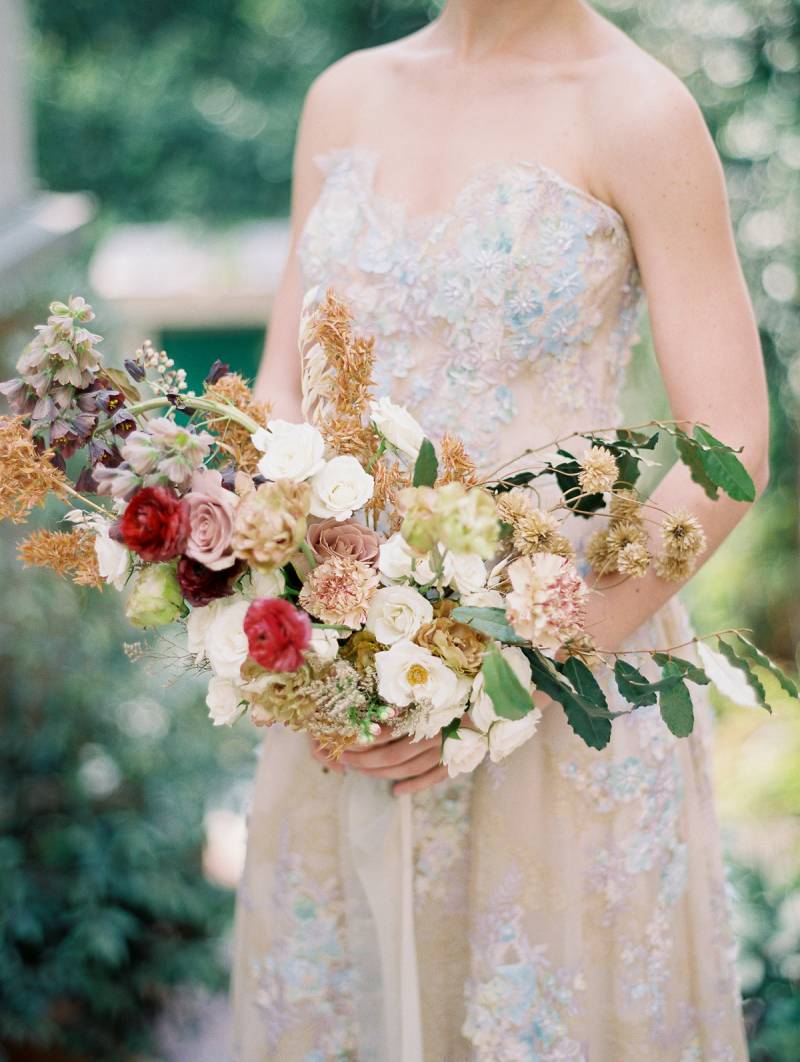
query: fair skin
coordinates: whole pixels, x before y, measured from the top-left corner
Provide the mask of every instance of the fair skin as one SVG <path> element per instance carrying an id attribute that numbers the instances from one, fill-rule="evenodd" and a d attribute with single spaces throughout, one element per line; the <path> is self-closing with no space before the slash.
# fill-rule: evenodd
<path id="1" fill-rule="evenodd" d="M 361 143 L 378 147 L 382 159 L 376 178 L 376 193 L 406 202 L 409 215 L 445 210 L 471 173 L 489 163 L 535 159 L 618 210 L 626 220 L 645 290 L 655 350 L 674 420 L 705 422 L 716 437 L 744 447 L 741 456 L 761 494 L 768 480 L 768 407 L 763 363 L 756 322 L 736 250 L 721 163 L 698 106 L 679 79 L 581 0 L 449 0 L 439 18 L 418 32 L 391 44 L 354 53 L 332 66 L 313 83 L 306 100 L 295 152 L 290 251 L 275 305 L 256 391 L 272 400 L 276 416 L 300 421 L 297 331 L 303 291 L 296 253 L 297 241 L 323 182 L 312 155 L 332 147 Z M 414 792 L 446 779 L 438 739 L 414 743 L 384 730 L 373 745 L 348 751 L 334 764 L 312 743 L 312 755 L 331 770 L 358 770 L 393 781 L 395 794 Z M 602 580 L 590 606 L 589 626 L 598 647 L 614 651 L 680 588 L 650 573 L 640 580 Z M 708 538 L 705 562 L 749 508 L 726 497 L 712 502 L 679 463 L 668 472 L 651 498 L 663 510 L 687 509 L 701 520 Z"/>

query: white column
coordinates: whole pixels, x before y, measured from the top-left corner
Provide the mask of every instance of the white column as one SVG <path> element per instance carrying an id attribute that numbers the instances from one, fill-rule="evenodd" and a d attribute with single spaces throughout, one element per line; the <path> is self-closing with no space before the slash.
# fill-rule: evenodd
<path id="1" fill-rule="evenodd" d="M 32 122 L 28 105 L 25 81 L 26 75 L 27 39 L 23 0 L 0 0 L 0 212 L 22 204 L 31 195 L 33 182 L 32 146 L 31 140 Z"/>

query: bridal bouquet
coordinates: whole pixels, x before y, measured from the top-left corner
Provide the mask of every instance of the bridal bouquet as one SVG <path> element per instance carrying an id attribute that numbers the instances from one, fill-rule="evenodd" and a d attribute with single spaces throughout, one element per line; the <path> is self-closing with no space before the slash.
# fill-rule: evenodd
<path id="1" fill-rule="evenodd" d="M 749 697 L 769 707 L 759 672 L 766 668 L 793 697 L 797 687 L 739 631 L 727 631 L 696 640 L 703 667 L 667 647 L 647 651 L 656 670 L 647 676 L 622 653 L 603 651 L 585 630 L 591 572 L 638 579 L 651 569 L 665 579 L 685 579 L 705 545 L 703 528 L 690 513 L 663 513 L 636 492 L 640 465 L 663 431 L 674 437 L 680 457 L 709 495 L 752 500 L 755 488 L 735 452 L 698 424 L 689 429 L 670 422 L 576 434 L 525 455 L 524 470 L 483 479 L 459 439 L 446 435 L 435 446 L 407 410 L 373 393 L 374 339 L 353 336 L 348 308 L 330 291 L 312 311 L 308 299 L 301 328 L 306 422 L 271 419 L 268 404 L 256 401 L 243 378 L 216 361 L 199 395 L 188 390 L 185 373 L 147 342 L 119 370 L 106 365 L 90 329 L 93 312 L 81 297 L 50 305 L 51 315 L 18 361 L 18 377 L 0 385 L 12 415 L 0 418 L 0 516 L 21 524 L 52 495 L 67 505 L 66 530 L 36 529 L 18 547 L 24 564 L 48 566 L 81 585 L 126 591 L 126 616 L 140 629 L 183 623 L 187 650 L 169 650 L 209 676 L 207 702 L 213 724 L 230 724 L 248 710 L 256 726 L 278 723 L 313 735 L 335 755 L 353 742 L 370 742 L 385 724 L 416 739 L 442 735 L 442 757 L 451 775 L 474 769 L 487 755 L 496 763 L 534 735 L 541 715 L 531 696 L 537 688 L 561 705 L 574 732 L 594 749 L 609 743 L 613 716 L 598 678 L 608 672 L 631 710 L 656 703 L 672 734 L 686 736 L 694 724 L 688 682 L 746 686 Z M 600 524 L 578 559 L 563 520 L 576 516 Z M 645 523 L 654 519 L 660 524 L 660 550 L 652 555 Z M 556 501 L 542 504 L 544 480 L 556 485 Z"/>

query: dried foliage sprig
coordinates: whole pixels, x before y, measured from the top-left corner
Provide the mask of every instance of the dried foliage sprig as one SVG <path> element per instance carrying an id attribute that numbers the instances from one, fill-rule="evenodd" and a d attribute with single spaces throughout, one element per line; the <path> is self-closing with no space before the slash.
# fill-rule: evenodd
<path id="1" fill-rule="evenodd" d="M 78 585 L 100 588 L 105 584 L 99 572 L 94 544 L 95 536 L 92 530 L 82 527 L 67 532 L 39 529 L 31 533 L 18 546 L 19 555 L 25 565 L 31 567 L 48 567 L 61 577 L 70 579 Z"/>

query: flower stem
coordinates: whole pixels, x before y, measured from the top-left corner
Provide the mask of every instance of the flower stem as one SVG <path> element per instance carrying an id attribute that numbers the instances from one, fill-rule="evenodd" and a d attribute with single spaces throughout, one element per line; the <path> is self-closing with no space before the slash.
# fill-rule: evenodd
<path id="1" fill-rule="evenodd" d="M 232 405 L 203 397 L 185 398 L 179 397 L 174 401 L 163 395 L 138 402 L 124 408 L 126 413 L 134 415 L 165 407 L 181 408 L 184 404 L 194 409 L 218 414 L 222 418 L 237 423 L 253 434 L 259 426 L 256 421 Z M 113 417 L 108 417 L 98 423 L 94 432 L 101 433 L 110 429 L 113 423 Z"/>
<path id="2" fill-rule="evenodd" d="M 317 560 L 307 541 L 304 540 L 299 543 L 299 548 L 305 557 L 312 569 L 317 566 Z"/>

